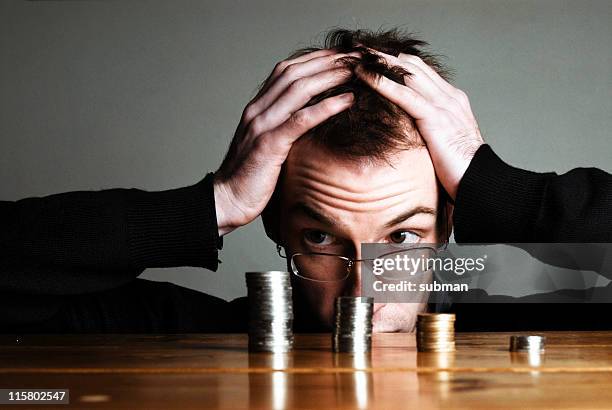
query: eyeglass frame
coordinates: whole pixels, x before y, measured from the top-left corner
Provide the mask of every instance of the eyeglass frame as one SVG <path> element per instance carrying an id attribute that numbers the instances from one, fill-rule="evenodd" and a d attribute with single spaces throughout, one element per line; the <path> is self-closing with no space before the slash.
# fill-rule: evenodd
<path id="1" fill-rule="evenodd" d="M 441 250 L 447 249 L 448 241 L 447 241 L 441 246 L 437 248 L 429 246 L 420 246 L 402 250 L 398 250 L 386 253 L 374 258 L 369 258 L 355 259 L 342 255 L 319 252 L 294 253 L 289 257 L 280 252 L 285 248 L 279 244 L 276 245 L 279 257 L 289 260 L 292 272 L 294 275 L 302 279 L 314 282 L 323 283 L 336 283 L 344 281 L 350 276 L 353 266 L 358 262 L 372 261 L 379 258 L 383 258 L 390 255 L 410 250 L 423 249 L 430 249 L 436 254 Z M 310 255 L 333 256 L 348 262 L 346 275 L 342 279 L 334 280 L 319 280 L 306 277 L 296 272 L 297 268 L 294 269 L 294 258 L 297 256 L 308 256 Z"/>

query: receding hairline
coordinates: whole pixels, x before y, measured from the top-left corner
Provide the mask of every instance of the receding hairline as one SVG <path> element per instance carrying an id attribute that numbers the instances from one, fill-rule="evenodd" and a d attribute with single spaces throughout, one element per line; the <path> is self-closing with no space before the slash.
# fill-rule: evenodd
<path id="1" fill-rule="evenodd" d="M 318 139 L 318 136 L 309 131 L 294 142 L 288 157 L 290 157 L 293 150 L 301 147 L 308 146 L 321 150 L 329 154 L 336 159 L 353 163 L 362 163 L 368 165 L 379 165 L 392 164 L 395 157 L 399 152 L 418 149 L 426 149 L 427 147 L 425 142 L 418 131 L 412 125 L 406 124 L 404 130 L 407 135 L 404 141 L 396 140 L 391 143 L 382 151 L 374 155 L 369 154 L 365 155 L 357 155 L 349 150 L 351 149 L 344 150 L 340 147 L 336 147 Z"/>

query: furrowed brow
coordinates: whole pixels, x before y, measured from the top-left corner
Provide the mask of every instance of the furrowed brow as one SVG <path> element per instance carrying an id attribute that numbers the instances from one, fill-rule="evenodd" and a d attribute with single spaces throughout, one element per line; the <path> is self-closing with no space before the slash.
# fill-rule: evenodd
<path id="1" fill-rule="evenodd" d="M 418 214 L 429 214 L 435 216 L 437 214 L 435 209 L 428 207 L 419 206 L 401 214 L 394 218 L 390 221 L 385 224 L 385 227 L 388 228 L 392 227 L 407 220 L 408 219 Z"/>
<path id="2" fill-rule="evenodd" d="M 335 219 L 312 207 L 302 202 L 298 202 L 290 208 L 289 213 L 301 213 L 314 220 L 329 226 L 336 227 L 340 225 Z"/>

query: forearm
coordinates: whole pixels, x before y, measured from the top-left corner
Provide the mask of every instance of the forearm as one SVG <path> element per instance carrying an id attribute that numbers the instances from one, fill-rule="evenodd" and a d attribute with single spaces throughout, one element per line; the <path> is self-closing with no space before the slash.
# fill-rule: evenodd
<path id="1" fill-rule="evenodd" d="M 0 294 L 0 333 L 174 333 L 197 332 L 236 332 L 237 320 L 244 317 L 244 312 L 234 312 L 233 305 L 219 298 L 166 282 L 158 282 L 139 279 L 109 290 L 79 295 L 50 297 L 44 296 Z"/>
<path id="2" fill-rule="evenodd" d="M 0 256 L 2 260 L 0 267 L 0 290 L 46 293 L 57 283 L 52 293 L 72 293 L 76 290 L 95 291 L 119 285 L 139 275 L 145 267 L 198 266 L 217 270 L 217 249 L 219 241 L 211 176 L 192 186 L 162 192 L 149 192 L 133 189 L 117 189 L 93 192 L 74 192 L 18 201 L 0 203 L 0 221 L 3 228 L 0 232 Z"/>
<path id="3" fill-rule="evenodd" d="M 612 176 L 600 170 L 591 168 L 579 168 L 562 175 L 551 173 L 536 173 L 512 167 L 502 161 L 487 145 L 483 145 L 475 155 L 459 186 L 454 213 L 455 239 L 459 242 L 503 243 L 538 242 L 610 242 L 612 238 Z"/>

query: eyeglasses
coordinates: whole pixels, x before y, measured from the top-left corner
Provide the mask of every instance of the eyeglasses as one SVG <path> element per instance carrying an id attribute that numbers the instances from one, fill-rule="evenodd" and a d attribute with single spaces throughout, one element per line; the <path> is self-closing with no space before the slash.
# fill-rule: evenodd
<path id="1" fill-rule="evenodd" d="M 375 258 L 355 259 L 341 255 L 315 252 L 305 253 L 295 253 L 288 257 L 284 252 L 282 245 L 277 245 L 277 251 L 280 257 L 285 259 L 289 259 L 292 272 L 298 277 L 309 281 L 327 283 L 344 281 L 349 277 L 353 266 L 359 262 L 373 261 L 377 259 L 394 258 L 399 255 L 400 258 L 417 259 L 434 257 L 438 251 L 445 248 L 446 244 L 440 247 L 435 247 L 425 246 L 399 250 L 383 254 Z M 396 280 L 405 279 L 407 275 L 406 271 L 385 270 L 381 278 L 391 280 Z"/>

